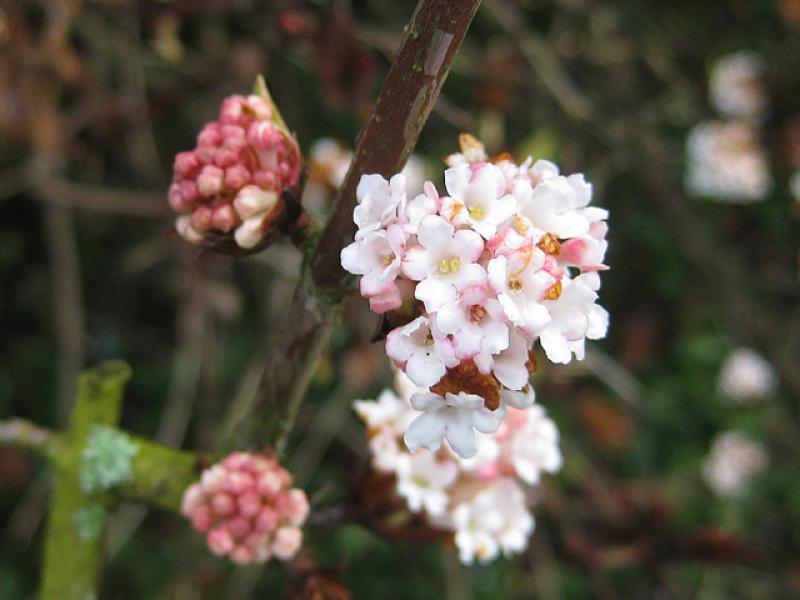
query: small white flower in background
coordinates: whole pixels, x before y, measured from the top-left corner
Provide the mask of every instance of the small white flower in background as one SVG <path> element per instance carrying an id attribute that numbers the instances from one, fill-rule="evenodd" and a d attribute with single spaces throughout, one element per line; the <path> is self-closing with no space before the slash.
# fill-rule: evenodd
<path id="1" fill-rule="evenodd" d="M 560 469 L 562 460 L 558 445 L 558 431 L 541 406 L 534 404 L 532 389 L 515 393 L 525 398 L 518 403 L 527 409 L 505 408 L 507 415 L 495 434 L 473 433 L 470 423 L 476 411 L 483 411 L 494 419 L 496 415 L 484 408 L 481 402 L 475 401 L 471 412 L 460 405 L 455 410 L 465 410 L 455 420 L 460 434 L 474 439 L 475 450 L 470 459 L 455 453 L 463 451 L 458 442 L 450 449 L 441 447 L 436 451 L 421 449 L 412 454 L 400 442 L 402 431 L 399 424 L 415 419 L 422 420 L 424 428 L 440 433 L 440 417 L 418 412 L 412 405 L 412 400 L 420 405 L 420 396 L 430 396 L 399 370 L 395 380 L 396 393 L 386 389 L 376 401 L 356 401 L 353 406 L 367 426 L 373 468 L 395 474 L 397 491 L 412 512 L 424 511 L 423 516 L 432 526 L 454 532 L 460 559 L 466 564 L 489 561 L 501 554 L 510 555 L 524 551 L 533 532 L 534 520 L 529 508 L 525 485 L 538 485 L 543 472 L 554 473 Z M 438 396 L 430 400 L 434 411 L 445 409 L 445 400 Z"/>
<path id="2" fill-rule="evenodd" d="M 719 388 L 722 393 L 740 403 L 748 403 L 768 395 L 774 391 L 777 385 L 777 378 L 774 368 L 760 354 L 749 348 L 739 348 L 730 354 L 722 366 L 719 378 Z"/>
<path id="3" fill-rule="evenodd" d="M 352 160 L 352 152 L 343 142 L 330 138 L 320 138 L 311 146 L 308 163 L 309 173 L 303 195 L 303 205 L 322 220 L 327 214 L 336 191 L 342 185 Z M 417 155 L 410 155 L 401 173 L 406 177 L 406 192 L 411 198 L 421 193 L 427 174 L 426 162 Z"/>
<path id="4" fill-rule="evenodd" d="M 757 55 L 749 51 L 740 51 L 723 57 L 716 63 L 711 72 L 709 82 L 709 91 L 711 103 L 721 113 L 729 117 L 749 119 L 757 119 L 765 113 L 767 106 L 766 92 L 763 83 L 763 63 Z"/>
<path id="5" fill-rule="evenodd" d="M 763 200 L 771 188 L 772 182 L 766 155 L 758 140 L 758 134 L 751 125 L 742 121 L 709 121 L 697 125 L 690 133 L 687 144 L 687 162 L 686 189 L 693 195 L 709 197 L 731 203 L 747 204 Z"/>
<path id="6" fill-rule="evenodd" d="M 402 454 L 396 461 L 397 492 L 406 499 L 409 509 L 413 512 L 424 510 L 432 516 L 438 516 L 444 512 L 449 500 L 446 490 L 454 483 L 458 476 L 458 466 L 450 460 L 438 461 L 434 452 L 422 452 L 414 454 Z"/>
<path id="7" fill-rule="evenodd" d="M 703 465 L 703 474 L 709 486 L 721 497 L 735 497 L 741 495 L 746 488 L 750 480 L 764 470 L 768 463 L 767 455 L 763 446 L 737 431 L 729 431 L 720 434 L 715 438 L 710 452 Z"/>
<path id="8" fill-rule="evenodd" d="M 469 564 L 477 560 L 483 564 L 497 557 L 501 550 L 506 556 L 519 553 L 526 549 L 528 539 L 534 527 L 534 519 L 527 509 L 524 492 L 514 480 L 502 478 L 496 480 L 485 489 L 476 495 L 471 501 L 459 504 L 453 511 L 453 522 L 456 530 L 455 541 L 462 562 Z"/>
<path id="9" fill-rule="evenodd" d="M 412 197 L 402 173 L 387 179 L 375 174 L 365 174 L 358 185 L 354 218 L 357 229 L 354 242 L 340 253 L 345 270 L 360 276 L 360 290 L 374 312 L 387 313 L 396 326 L 386 337 L 386 354 L 416 385 L 426 387 L 415 398 L 415 407 L 425 413 L 410 425 L 405 440 L 410 447 L 437 448 L 444 438 L 461 457 L 472 456 L 477 450 L 473 431 L 495 431 L 504 417 L 505 406 L 528 407 L 535 397 L 528 380 L 536 365 L 532 349 L 538 340 L 550 361 L 562 363 L 583 359 L 585 340 L 605 337 L 609 314 L 596 304 L 605 255 L 608 211 L 590 205 L 592 188 L 582 174 L 562 175 L 550 161 L 527 159 L 519 165 L 504 156 L 490 162 L 481 142 L 464 133 L 460 138 L 460 152 L 448 157 L 444 178 L 447 196 L 441 196 L 432 182 L 424 182 L 421 194 Z"/>

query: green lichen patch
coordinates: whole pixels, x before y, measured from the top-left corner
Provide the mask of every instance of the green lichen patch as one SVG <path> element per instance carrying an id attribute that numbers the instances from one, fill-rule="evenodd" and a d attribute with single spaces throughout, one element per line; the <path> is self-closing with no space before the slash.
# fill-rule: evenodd
<path id="1" fill-rule="evenodd" d="M 139 451 L 138 446 L 132 441 L 128 435 L 112 427 L 104 425 L 93 425 L 87 437 L 85 445 L 81 453 L 80 485 L 83 492 L 89 494 L 110 489 L 116 486 L 130 482 L 133 478 L 133 459 Z"/>
<path id="2" fill-rule="evenodd" d="M 75 511 L 73 515 L 73 523 L 78 534 L 81 539 L 86 542 L 93 542 L 101 535 L 107 521 L 107 514 L 105 509 L 101 506 L 97 504 L 93 504 L 81 508 Z"/>

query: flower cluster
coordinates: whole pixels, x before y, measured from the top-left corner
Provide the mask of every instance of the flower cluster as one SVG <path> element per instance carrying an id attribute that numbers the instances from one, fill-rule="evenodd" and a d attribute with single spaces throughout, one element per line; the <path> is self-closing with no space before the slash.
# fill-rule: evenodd
<path id="1" fill-rule="evenodd" d="M 734 203 L 745 204 L 762 200 L 770 190 L 772 183 L 766 153 L 760 142 L 758 125 L 767 112 L 767 96 L 763 80 L 763 65 L 757 56 L 747 50 L 721 57 L 714 67 L 709 78 L 709 93 L 712 105 L 727 119 L 702 122 L 693 128 L 687 142 L 688 169 L 686 176 L 686 188 L 692 194 Z"/>
<path id="2" fill-rule="evenodd" d="M 396 379 L 396 390 L 385 389 L 376 401 L 355 401 L 355 409 L 368 428 L 373 466 L 376 470 L 395 474 L 397 493 L 404 498 L 410 511 L 423 514 L 432 525 L 453 532 L 461 560 L 465 563 L 490 561 L 502 553 L 509 555 L 524 551 L 534 527 L 534 519 L 529 510 L 525 484 L 532 486 L 538 484 L 543 472 L 553 473 L 561 469 L 562 459 L 558 446 L 558 430 L 539 404 L 535 404 L 523 410 L 511 407 L 495 435 L 477 435 L 477 450 L 473 458 L 464 458 L 444 447 L 435 452 L 427 450 L 410 453 L 400 441 L 408 424 L 421 415 L 411 404 L 411 398 L 421 391 L 399 370 Z"/>
<path id="3" fill-rule="evenodd" d="M 767 96 L 763 83 L 763 62 L 754 52 L 743 50 L 722 57 L 714 66 L 709 77 L 709 94 L 711 102 L 718 111 L 728 117 L 747 119 L 759 119 L 765 114 L 767 107 Z"/>
<path id="4" fill-rule="evenodd" d="M 205 125 L 198 136 L 196 149 L 176 154 L 173 169 L 173 180 L 168 193 L 170 206 L 178 215 L 174 227 L 181 237 L 193 244 L 214 243 L 232 239 L 240 249 L 252 250 L 264 241 L 270 227 L 282 214 L 282 190 L 297 186 L 302 164 L 302 158 L 296 141 L 286 128 L 265 90 L 262 95 L 232 96 L 223 100 L 218 119 Z"/>
<path id="5" fill-rule="evenodd" d="M 302 541 L 301 526 L 307 517 L 309 506 L 306 494 L 300 489 L 290 489 L 293 477 L 273 459 L 259 454 L 233 453 L 202 473 L 201 480 L 188 487 L 184 493 L 181 512 L 192 521 L 193 527 L 206 535 L 207 543 L 212 552 L 218 555 L 227 555 L 236 563 L 264 562 L 273 556 L 282 560 L 289 560 L 297 553 Z"/>
<path id="6" fill-rule="evenodd" d="M 592 189 L 581 174 L 563 176 L 553 163 L 543 160 L 515 164 L 507 159 L 490 162 L 481 144 L 471 136 L 461 135 L 461 153 L 450 156 L 444 178 L 447 195 L 441 196 L 432 182 L 425 182 L 423 193 L 409 199 L 402 173 L 387 181 L 379 175 L 365 175 L 358 185 L 354 220 L 358 228 L 354 242 L 341 252 L 342 265 L 350 272 L 360 276 L 360 290 L 376 313 L 392 311 L 415 316 L 387 334 L 386 353 L 423 390 L 410 398 L 415 409 L 424 412 L 406 429 L 405 442 L 412 450 L 422 446 L 436 450 L 444 438 L 462 458 L 477 453 L 474 430 L 486 433 L 497 432 L 508 407 L 525 408 L 534 401 L 528 378 L 536 366 L 532 346 L 538 339 L 549 359 L 560 364 L 583 358 L 585 340 L 605 337 L 609 315 L 596 303 L 606 246 L 607 211 L 590 205 Z"/>
<path id="7" fill-rule="evenodd" d="M 693 195 L 704 196 L 741 204 L 755 202 L 764 199 L 772 184 L 766 155 L 758 139 L 758 133 L 752 125 L 741 121 L 707 121 L 696 126 L 690 133 L 687 144 L 688 168 L 686 179 L 686 187 Z"/>
<path id="8" fill-rule="evenodd" d="M 720 372 L 718 386 L 721 392 L 730 398 L 741 404 L 747 404 L 760 399 L 774 392 L 777 386 L 777 376 L 773 367 L 765 358 L 755 351 L 749 348 L 741 347 L 731 353 L 725 361 Z"/>
<path id="9" fill-rule="evenodd" d="M 750 480 L 764 470 L 768 462 L 766 451 L 761 444 L 736 431 L 729 431 L 719 434 L 715 439 L 710 452 L 703 465 L 703 474 L 710 487 L 721 497 L 734 497 L 742 494 L 746 488 Z"/>

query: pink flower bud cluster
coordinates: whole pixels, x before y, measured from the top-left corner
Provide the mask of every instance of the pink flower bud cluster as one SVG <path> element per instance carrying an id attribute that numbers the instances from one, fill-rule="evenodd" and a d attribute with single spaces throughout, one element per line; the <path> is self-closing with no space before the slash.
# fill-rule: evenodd
<path id="1" fill-rule="evenodd" d="M 410 399 L 423 414 L 409 425 L 404 439 L 411 450 L 423 446 L 436 451 L 444 438 L 453 450 L 466 459 L 477 451 L 474 432 L 491 433 L 498 429 L 508 406 L 524 409 L 533 399 L 528 379 L 536 364 L 530 350 L 539 342 L 550 361 L 563 364 L 584 356 L 585 340 L 605 337 L 609 314 L 596 303 L 605 253 L 608 211 L 590 205 L 592 189 L 581 174 L 563 176 L 551 161 L 529 159 L 518 165 L 507 159 L 491 162 L 477 139 L 464 135 L 461 139 L 462 152 L 448 158 L 444 179 L 447 195 L 441 197 L 432 182 L 425 182 L 424 193 L 409 199 L 402 173 L 387 181 L 378 175 L 365 175 L 358 186 L 354 221 L 358 227 L 354 242 L 340 253 L 344 269 L 360 276 L 360 290 L 374 312 L 396 311 L 392 321 L 399 321 L 401 307 L 410 317 L 386 336 L 386 353 L 416 385 L 427 388 Z"/>
<path id="2" fill-rule="evenodd" d="M 355 410 L 367 426 L 373 469 L 395 475 L 397 493 L 404 498 L 410 511 L 423 514 L 433 526 L 452 531 L 462 563 L 487 562 L 502 554 L 509 555 L 519 553 L 526 548 L 535 522 L 529 508 L 528 489 L 539 484 L 543 473 L 555 473 L 561 468 L 562 459 L 558 446 L 558 430 L 540 405 L 534 404 L 523 410 L 511 407 L 495 435 L 477 435 L 477 453 L 466 460 L 445 446 L 434 452 L 427 449 L 411 454 L 401 442 L 406 426 L 421 414 L 411 405 L 411 397 L 420 391 L 402 372 L 397 372 L 395 390 L 385 389 L 376 401 L 355 401 Z"/>
<path id="3" fill-rule="evenodd" d="M 192 521 L 193 528 L 206 535 L 207 544 L 214 554 L 228 556 L 237 564 L 263 563 L 273 556 L 281 560 L 288 560 L 294 557 L 302 543 L 301 527 L 310 511 L 305 491 L 290 487 L 293 478 L 275 459 L 261 455 L 236 452 L 203 472 L 200 480 L 187 488 L 183 497 L 181 512 Z"/>
<path id="4" fill-rule="evenodd" d="M 191 243 L 199 244 L 232 238 L 242 249 L 253 249 L 264 239 L 268 228 L 281 214 L 281 193 L 285 188 L 297 185 L 302 165 L 302 158 L 295 138 L 287 132 L 267 100 L 259 95 L 242 96 L 236 95 L 224 99 L 217 120 L 206 124 L 198 136 L 196 149 L 176 154 L 173 169 L 173 180 L 168 193 L 170 206 L 179 215 L 174 226 L 179 235 Z"/>

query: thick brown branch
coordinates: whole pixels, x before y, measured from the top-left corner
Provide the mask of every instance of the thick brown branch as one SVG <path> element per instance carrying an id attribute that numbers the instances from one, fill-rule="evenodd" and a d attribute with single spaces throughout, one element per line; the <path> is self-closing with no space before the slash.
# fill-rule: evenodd
<path id="1" fill-rule="evenodd" d="M 373 113 L 358 143 L 351 166 L 337 197 L 332 214 L 314 254 L 305 266 L 282 329 L 273 344 L 271 357 L 263 373 L 246 427 L 239 433 L 254 445 L 272 444 L 280 453 L 292 427 L 318 358 L 327 343 L 342 299 L 347 292 L 347 280 L 339 262 L 341 249 L 352 240 L 354 229 L 352 214 L 356 203 L 355 190 L 362 173 L 379 173 L 387 177 L 399 171 L 413 148 L 437 98 L 456 52 L 479 5 L 479 0 L 421 0 L 405 32 L 405 36 L 379 96 Z"/>

